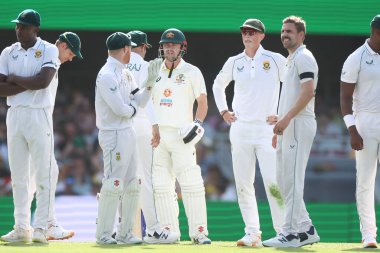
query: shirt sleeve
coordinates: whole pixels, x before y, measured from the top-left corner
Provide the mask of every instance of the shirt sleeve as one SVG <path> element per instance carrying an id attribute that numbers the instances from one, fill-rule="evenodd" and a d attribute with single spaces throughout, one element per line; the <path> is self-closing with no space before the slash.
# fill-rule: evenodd
<path id="1" fill-rule="evenodd" d="M 9 52 L 9 48 L 5 48 L 2 52 L 0 56 L 0 74 L 6 75 L 7 76 L 9 75 L 8 62 Z"/>
<path id="2" fill-rule="evenodd" d="M 98 80 L 97 87 L 99 93 L 105 102 L 111 109 L 115 114 L 121 117 L 125 117 L 129 118 L 135 113 L 135 109 L 128 104 L 124 104 L 122 95 L 119 89 L 119 86 L 116 79 L 110 75 L 104 75 Z"/>
<path id="3" fill-rule="evenodd" d="M 204 78 L 200 70 L 196 67 L 195 67 L 193 72 L 192 73 L 192 86 L 195 98 L 197 98 L 202 94 L 207 94 L 206 86 L 205 83 Z"/>
<path id="4" fill-rule="evenodd" d="M 278 54 L 277 60 L 279 75 L 280 81 L 282 82 L 284 78 L 284 71 L 286 63 L 286 61 L 287 61 L 285 57 L 280 54 Z"/>
<path id="5" fill-rule="evenodd" d="M 46 67 L 50 67 L 55 69 L 58 70 L 60 63 L 59 56 L 58 58 L 59 54 L 58 48 L 54 45 L 50 45 L 52 46 L 47 46 L 47 47 L 45 51 L 45 55 L 43 59 L 44 59 L 41 67 L 43 68 Z"/>
<path id="6" fill-rule="evenodd" d="M 304 83 L 310 80 L 314 80 L 315 79 L 317 74 L 318 74 L 318 68 L 317 64 L 315 60 L 311 55 L 304 53 L 305 54 L 301 54 L 296 58 L 295 63 L 296 68 L 297 68 L 301 84 L 302 83 Z"/>
<path id="7" fill-rule="evenodd" d="M 357 83 L 359 74 L 360 64 L 360 60 L 356 58 L 354 54 L 351 54 L 346 60 L 344 63 L 341 74 L 341 81 L 347 83 Z"/>
<path id="8" fill-rule="evenodd" d="M 229 58 L 224 65 L 222 69 L 217 76 L 214 81 L 213 87 L 213 91 L 214 97 L 217 107 L 219 111 L 220 112 L 224 110 L 228 110 L 228 108 L 225 91 L 226 88 L 233 79 L 233 62 L 232 58 Z"/>
<path id="9" fill-rule="evenodd" d="M 139 76 L 139 80 L 137 81 L 139 89 L 140 88 L 141 88 L 146 81 L 148 76 L 148 63 L 144 62 L 141 67 L 141 72 Z"/>

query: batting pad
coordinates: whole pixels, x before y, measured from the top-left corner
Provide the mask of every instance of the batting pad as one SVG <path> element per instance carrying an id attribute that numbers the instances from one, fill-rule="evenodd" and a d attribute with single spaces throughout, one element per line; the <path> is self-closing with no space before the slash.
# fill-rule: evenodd
<path id="1" fill-rule="evenodd" d="M 155 201 L 156 209 L 159 222 L 162 227 L 168 227 L 172 231 L 180 235 L 179 223 L 178 219 L 179 213 L 179 208 L 177 200 L 177 195 L 174 190 L 174 189 L 170 187 L 164 188 L 158 188 L 154 189 Z"/>
<path id="2" fill-rule="evenodd" d="M 97 220 L 96 237 L 98 241 L 103 237 L 111 237 L 113 233 L 113 229 L 115 220 L 116 212 L 118 205 L 120 199 L 123 192 L 123 180 L 119 178 L 110 178 L 103 181 L 103 184 L 100 193 L 98 204 L 98 216 Z"/>
<path id="3" fill-rule="evenodd" d="M 120 212 L 121 216 L 117 234 L 117 238 L 126 238 L 128 234 L 132 233 L 136 215 L 138 209 L 140 192 L 141 188 L 141 182 L 139 178 L 135 178 L 129 182 L 124 192 L 121 202 L 121 208 Z"/>
<path id="4" fill-rule="evenodd" d="M 177 178 L 180 184 L 181 188 L 182 196 L 186 214 L 188 219 L 189 229 L 189 235 L 192 239 L 201 233 L 206 235 L 208 235 L 207 222 L 207 217 L 205 195 L 205 190 L 199 166 L 194 166 L 189 168 L 180 174 Z"/>

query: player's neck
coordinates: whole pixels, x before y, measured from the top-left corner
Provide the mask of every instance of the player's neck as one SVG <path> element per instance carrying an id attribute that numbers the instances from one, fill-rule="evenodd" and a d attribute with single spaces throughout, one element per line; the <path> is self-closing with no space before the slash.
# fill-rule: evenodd
<path id="1" fill-rule="evenodd" d="M 22 48 L 24 48 L 25 50 L 29 50 L 28 49 L 33 47 L 35 44 L 37 40 L 37 38 L 35 38 L 29 41 L 21 42 L 20 43 Z"/>
<path id="2" fill-rule="evenodd" d="M 371 36 L 368 40 L 368 44 L 373 51 L 379 54 L 380 54 L 380 38 L 377 39 Z"/>
<path id="3" fill-rule="evenodd" d="M 171 69 L 172 68 L 173 62 L 168 60 L 165 60 L 165 65 L 167 69 Z M 179 64 L 181 60 L 181 58 L 178 58 L 178 59 L 174 61 L 174 65 L 173 69 L 175 69 Z"/>
<path id="4" fill-rule="evenodd" d="M 245 49 L 245 53 L 248 57 L 253 58 L 254 58 L 254 55 L 255 57 L 257 51 L 259 47 L 259 46 L 257 47 L 250 48 L 246 47 Z"/>

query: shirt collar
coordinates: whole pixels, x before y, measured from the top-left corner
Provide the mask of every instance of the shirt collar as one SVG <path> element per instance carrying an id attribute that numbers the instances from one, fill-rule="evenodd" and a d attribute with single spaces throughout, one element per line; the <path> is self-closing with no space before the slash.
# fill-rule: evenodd
<path id="1" fill-rule="evenodd" d="M 117 67 L 121 69 L 125 68 L 125 65 L 115 58 L 111 56 L 108 56 L 107 61 L 107 63 L 116 65 Z"/>
<path id="2" fill-rule="evenodd" d="M 175 70 L 180 69 L 184 66 L 186 62 L 185 61 L 182 57 L 179 63 L 175 69 Z M 165 62 L 163 62 L 162 65 L 162 70 L 166 70 L 164 69 L 170 70 L 170 68 L 171 67 L 167 68 Z"/>
<path id="3" fill-rule="evenodd" d="M 243 53 L 246 60 L 249 61 L 253 60 L 254 59 L 262 54 L 264 50 L 264 48 L 260 45 L 256 52 L 254 57 L 252 58 L 248 56 L 245 52 L 245 49 Z"/>
<path id="4" fill-rule="evenodd" d="M 365 46 L 367 50 L 368 50 L 371 55 L 376 55 L 379 54 L 374 51 L 372 49 L 369 45 L 368 42 L 368 38 L 365 43 Z"/>
<path id="5" fill-rule="evenodd" d="M 301 50 L 307 47 L 305 46 L 307 45 L 301 44 L 295 51 L 294 53 L 289 56 L 289 59 L 294 59 L 295 57 L 299 52 Z"/>
<path id="6" fill-rule="evenodd" d="M 36 43 L 31 47 L 33 50 L 37 50 L 38 49 L 41 42 L 41 38 L 39 37 L 37 37 Z M 20 42 L 17 42 L 17 50 L 21 50 L 23 49 Z"/>

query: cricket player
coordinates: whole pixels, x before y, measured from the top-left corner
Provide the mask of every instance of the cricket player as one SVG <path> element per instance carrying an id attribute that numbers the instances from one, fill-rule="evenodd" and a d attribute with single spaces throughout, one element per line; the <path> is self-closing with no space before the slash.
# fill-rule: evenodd
<path id="1" fill-rule="evenodd" d="M 303 43 L 306 32 L 306 22 L 300 17 L 291 16 L 284 19 L 281 32 L 281 41 L 289 53 L 283 76 L 283 84 L 279 102 L 278 117 L 279 119 L 274 128 L 273 146 L 277 146 L 277 175 L 281 193 L 285 201 L 285 220 L 280 234 L 273 238 L 263 242 L 263 246 L 278 247 L 297 247 L 318 242 L 320 239 L 306 209 L 303 197 L 305 172 L 311 148 L 316 131 L 316 123 L 314 109 L 314 99 L 318 78 L 318 66 L 313 54 L 306 47 Z"/>
<path id="2" fill-rule="evenodd" d="M 276 118 L 281 75 L 284 68 L 286 59 L 282 55 L 266 50 L 260 45 L 265 36 L 265 26 L 259 19 L 247 19 L 240 28 L 244 48 L 244 52 L 229 58 L 216 78 L 213 85 L 214 97 L 219 111 L 226 123 L 231 124 L 230 135 L 234 175 L 236 184 L 239 205 L 245 225 L 245 235 L 237 242 L 237 246 L 247 246 L 258 247 L 262 246 L 259 217 L 254 187 L 256 156 L 260 164 L 260 169 L 263 179 L 266 192 L 270 206 L 273 224 L 276 233 L 280 233 L 284 218 L 284 213 L 282 204 L 283 200 L 279 194 L 279 189 L 276 178 L 276 152 L 271 144 L 273 127 L 266 122 L 269 117 Z M 233 111 L 228 111 L 225 90 L 231 81 L 235 81 L 234 94 L 232 105 Z"/>
<path id="3" fill-rule="evenodd" d="M 187 52 L 187 42 L 183 33 L 179 29 L 172 28 L 165 31 L 161 36 L 159 54 L 165 60 L 160 70 L 160 75 L 156 81 L 152 92 L 154 108 L 158 121 L 161 138 L 160 143 L 154 151 L 152 178 L 156 204 L 159 220 L 163 226 L 167 226 L 179 234 L 178 216 L 179 210 L 173 191 L 176 178 L 181 186 L 181 191 L 189 227 L 189 236 L 194 244 L 210 244 L 212 240 L 208 238 L 205 191 L 200 167 L 196 163 L 195 145 L 200 139 L 204 132 L 202 125 L 207 113 L 207 94 L 204 79 L 200 70 L 196 67 L 184 61 L 182 57 Z M 197 101 L 195 120 L 193 114 L 193 106 L 196 99 Z"/>
<path id="4" fill-rule="evenodd" d="M 344 63 L 341 75 L 340 99 L 342 114 L 350 135 L 351 148 L 355 150 L 357 175 L 356 180 L 356 195 L 357 205 L 360 221 L 360 228 L 362 236 L 363 248 L 377 248 L 376 238 L 377 234 L 376 219 L 374 201 L 375 181 L 377 169 L 377 165 L 380 154 L 379 148 L 380 142 L 380 68 L 380 15 L 376 15 L 372 20 L 370 24 L 371 28 L 371 33 L 370 38 L 366 40 L 364 44 L 351 54 Z"/>
<path id="5" fill-rule="evenodd" d="M 159 244 L 174 243 L 179 239 L 179 235 L 169 230 L 168 227 L 162 228 L 158 219 L 154 199 L 152 184 L 152 168 L 153 148 L 156 148 L 160 140 L 160 136 L 157 121 L 153 109 L 152 99 L 149 99 L 145 107 L 139 107 L 136 115 L 133 120 L 134 127 L 136 131 L 137 145 L 137 151 L 138 173 L 142 180 L 140 201 L 146 225 L 146 235 L 143 240 L 148 243 L 155 243 Z M 148 63 L 144 60 L 147 50 L 152 47 L 148 42 L 146 33 L 139 31 L 132 31 L 127 34 L 136 45 L 132 47 L 131 57 L 127 67 L 132 73 L 139 88 L 143 87 L 148 75 Z"/>
<path id="6" fill-rule="evenodd" d="M 55 197 L 55 187 L 56 181 L 52 176 L 58 173 L 52 161 L 54 156 L 53 143 L 52 114 L 57 86 L 57 71 L 60 65 L 58 49 L 57 47 L 37 37 L 40 25 L 40 14 L 34 10 L 28 9 L 21 12 L 12 22 L 16 23 L 16 34 L 18 42 L 4 49 L 0 57 L 0 78 L 1 94 L 7 97 L 7 103 L 9 107 L 7 115 L 7 131 L 9 162 L 11 173 L 14 204 L 14 215 L 15 221 L 14 230 L 0 238 L 8 242 L 28 242 L 47 243 L 46 230 L 48 224 L 49 214 L 53 214 L 53 205 Z M 30 224 L 30 205 L 31 201 L 29 191 L 35 183 L 36 187 L 36 194 L 37 204 L 33 231 Z M 35 175 L 35 182 L 31 182 L 31 175 Z"/>
<path id="7" fill-rule="evenodd" d="M 106 41 L 109 56 L 106 63 L 99 72 L 96 82 L 95 104 L 96 118 L 96 124 L 99 129 L 99 144 L 103 151 L 104 169 L 104 176 L 99 198 L 96 237 L 98 244 L 137 244 L 143 242 L 132 234 L 133 227 L 138 206 L 141 180 L 137 176 L 136 143 L 136 136 L 131 119 L 136 115 L 139 105 L 144 106 L 150 98 L 151 89 L 158 75 L 162 60 L 158 59 L 152 61 L 148 68 L 148 77 L 145 83 L 146 88 L 141 91 L 136 91 L 137 86 L 131 73 L 126 67 L 130 60 L 131 46 L 135 46 L 125 33 L 117 32 L 108 37 Z M 115 240 L 112 236 L 116 213 L 120 200 L 121 202 L 121 219 Z"/>

